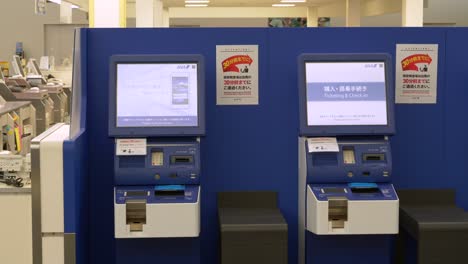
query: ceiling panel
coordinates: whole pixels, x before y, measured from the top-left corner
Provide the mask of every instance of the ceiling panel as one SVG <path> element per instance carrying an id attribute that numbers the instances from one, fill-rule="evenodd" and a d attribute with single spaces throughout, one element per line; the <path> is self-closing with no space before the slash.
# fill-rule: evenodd
<path id="1" fill-rule="evenodd" d="M 269 7 L 273 4 L 280 3 L 280 0 L 210 0 L 209 6 L 212 7 Z M 317 6 L 331 3 L 336 2 L 345 1 L 343 0 L 306 0 L 306 3 L 296 3 L 296 6 Z M 185 3 L 185 0 L 162 0 L 165 7 L 184 7 Z M 88 7 L 89 0 L 66 0 L 69 2 L 75 4 L 79 6 L 83 9 L 87 11 Z M 135 3 L 137 0 L 127 0 L 128 3 Z"/>
<path id="2" fill-rule="evenodd" d="M 82 9 L 88 11 L 89 0 L 66 0 L 66 1 L 76 5 L 80 7 Z"/>
<path id="3" fill-rule="evenodd" d="M 280 0 L 210 0 L 209 6 L 212 7 L 267 7 L 267 6 L 271 7 L 272 4 L 276 4 L 280 3 Z M 342 0 L 307 0 L 306 3 L 296 3 L 296 6 L 316 6 L 335 2 L 344 1 Z M 183 7 L 185 4 L 185 0 L 162 0 L 165 7 Z M 135 3 L 136 0 L 128 0 L 129 3 Z"/>

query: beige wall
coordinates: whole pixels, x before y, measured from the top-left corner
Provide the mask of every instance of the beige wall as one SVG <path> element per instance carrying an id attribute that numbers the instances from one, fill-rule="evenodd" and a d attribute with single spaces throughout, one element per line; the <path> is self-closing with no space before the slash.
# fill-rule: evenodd
<path id="1" fill-rule="evenodd" d="M 43 16 L 34 14 L 34 0 L 0 0 L 0 25 L 2 25 L 0 30 L 1 34 L 0 41 L 0 60 L 6 60 L 11 61 L 11 56 L 15 53 L 16 42 L 23 42 L 23 46 L 26 56 L 38 58 L 44 54 L 44 24 L 60 24 L 59 12 L 60 13 L 58 4 L 47 4 L 47 13 Z M 87 14 L 77 9 L 73 10 L 73 24 L 87 24 Z"/>

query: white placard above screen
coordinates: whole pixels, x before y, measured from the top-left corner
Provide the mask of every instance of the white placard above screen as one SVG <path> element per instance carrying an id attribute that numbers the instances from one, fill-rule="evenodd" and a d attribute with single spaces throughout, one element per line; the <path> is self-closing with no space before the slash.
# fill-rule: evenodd
<path id="1" fill-rule="evenodd" d="M 363 125 L 388 125 L 386 95 L 385 62 L 306 62 L 307 115 L 307 122 L 308 126 L 340 126 Z"/>
<path id="2" fill-rule="evenodd" d="M 117 84 L 116 127 L 198 127 L 198 100 L 197 96 L 198 90 L 197 69 L 197 64 L 193 63 L 121 63 L 117 65 Z"/>

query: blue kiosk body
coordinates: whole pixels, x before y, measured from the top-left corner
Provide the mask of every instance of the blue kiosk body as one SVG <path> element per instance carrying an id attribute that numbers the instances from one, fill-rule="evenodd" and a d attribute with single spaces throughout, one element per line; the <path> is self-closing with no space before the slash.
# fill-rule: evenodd
<path id="1" fill-rule="evenodd" d="M 198 237 L 200 233 L 200 183 L 201 169 L 199 137 L 205 134 L 204 107 L 204 61 L 202 55 L 113 55 L 110 62 L 109 113 L 109 136 L 115 138 L 114 167 L 114 196 L 115 238 L 119 239 L 130 238 L 169 238 Z"/>
<path id="2" fill-rule="evenodd" d="M 394 87 L 391 57 L 385 54 L 304 54 L 299 57 L 300 132 L 299 148 L 299 263 L 310 263 L 307 250 L 307 231 L 319 235 L 398 234 L 398 197 L 391 183 L 392 167 L 391 147 L 388 137 L 395 132 L 393 107 L 394 97 Z"/>

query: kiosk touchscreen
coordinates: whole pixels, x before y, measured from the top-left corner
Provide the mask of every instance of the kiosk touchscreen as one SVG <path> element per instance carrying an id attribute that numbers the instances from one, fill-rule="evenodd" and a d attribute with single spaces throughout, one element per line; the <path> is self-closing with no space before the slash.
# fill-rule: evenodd
<path id="1" fill-rule="evenodd" d="M 299 159 L 299 231 L 300 255 L 303 262 L 307 254 L 304 250 L 307 241 L 306 231 L 319 235 L 376 234 L 394 234 L 398 232 L 398 198 L 391 183 L 392 165 L 390 143 L 388 137 L 394 133 L 393 104 L 394 99 L 392 65 L 390 57 L 385 54 L 303 54 L 299 60 L 300 118 Z"/>
<path id="2" fill-rule="evenodd" d="M 200 230 L 200 184 L 201 168 L 199 136 L 203 135 L 205 130 L 204 115 L 204 68 L 203 57 L 196 55 L 144 55 L 138 56 L 116 55 L 111 58 L 109 125 L 109 135 L 115 138 L 114 175 L 115 191 L 115 238 L 161 237 L 198 237 Z"/>

